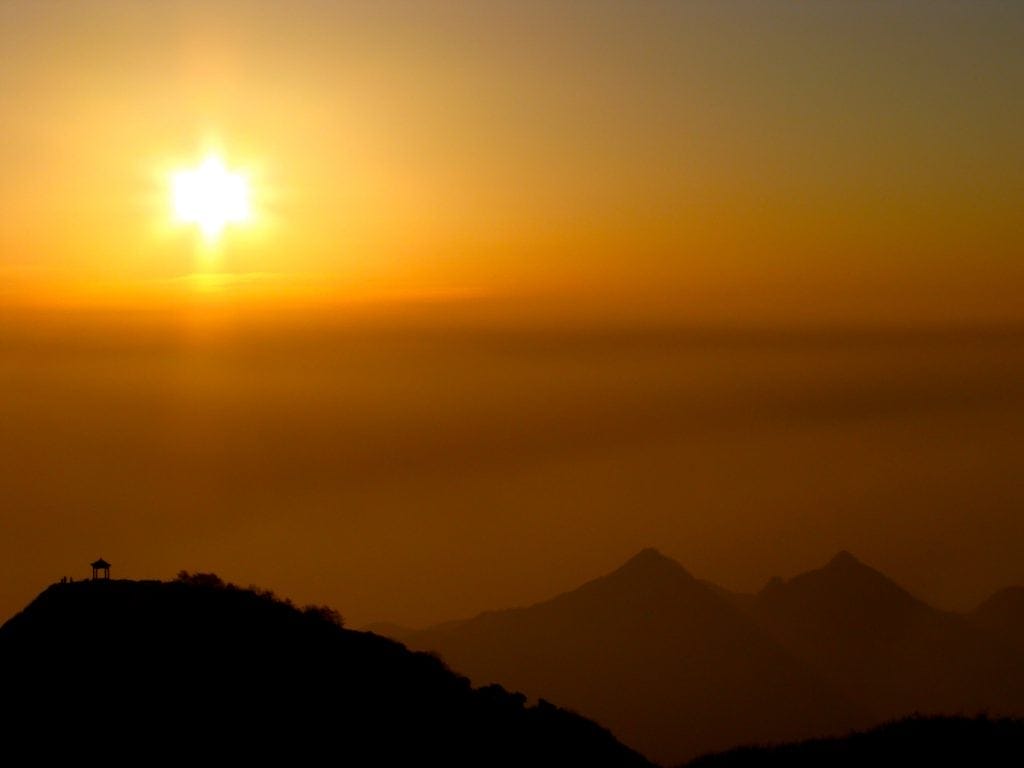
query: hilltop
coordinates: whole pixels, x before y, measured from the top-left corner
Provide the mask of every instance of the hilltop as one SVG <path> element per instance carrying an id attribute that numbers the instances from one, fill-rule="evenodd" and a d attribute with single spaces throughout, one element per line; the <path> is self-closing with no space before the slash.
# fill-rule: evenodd
<path id="1" fill-rule="evenodd" d="M 183 576 L 177 581 L 96 581 L 52 585 L 0 629 L 0 673 L 11 714 L 2 725 L 7 748 L 30 748 L 38 758 L 58 756 L 153 762 L 172 756 L 183 758 L 319 760 L 331 755 L 343 764 L 535 765 L 648 766 L 645 759 L 620 744 L 599 725 L 546 702 L 527 707 L 525 697 L 494 686 L 475 688 L 432 655 L 412 652 L 393 640 L 344 628 L 338 614 L 324 608 L 300 609 L 265 592 L 226 585 L 214 576 Z"/>

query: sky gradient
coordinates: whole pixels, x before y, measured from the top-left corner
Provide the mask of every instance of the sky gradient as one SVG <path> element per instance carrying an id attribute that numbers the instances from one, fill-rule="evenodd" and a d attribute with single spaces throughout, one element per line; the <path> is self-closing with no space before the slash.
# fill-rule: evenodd
<path id="1" fill-rule="evenodd" d="M 352 621 L 428 623 L 550 596 L 613 568 L 642 547 L 655 546 L 703 577 L 746 591 L 849 550 L 942 607 L 970 608 L 1000 586 L 1024 582 L 1019 448 L 1024 442 L 1024 142 L 1024 4 L 1008 2 L 280 2 L 6 2 L 0 3 L 0 555 L 0 619 L 18 609 L 43 586 L 103 555 L 122 577 L 168 577 L 185 567 L 338 607 Z M 249 180 L 251 216 L 212 240 L 172 216 L 171 182 L 211 152 Z"/>
<path id="2" fill-rule="evenodd" d="M 538 297 L 553 308 L 574 301 L 598 314 L 611 305 L 700 321 L 1020 321 L 1023 167 L 1021 158 L 1024 12 L 1014 3 L 697 2 L 591 3 L 114 3 L 66 4 L 7 2 L 0 11 L 5 66 L 0 74 L 0 118 L 6 133 L 0 152 L 0 300 L 17 304 L 182 304 L 202 293 L 252 300 L 328 303 L 436 296 Z M 254 220 L 205 253 L 194 230 L 171 222 L 167 177 L 176 169 L 196 163 L 210 147 L 253 178 Z"/>

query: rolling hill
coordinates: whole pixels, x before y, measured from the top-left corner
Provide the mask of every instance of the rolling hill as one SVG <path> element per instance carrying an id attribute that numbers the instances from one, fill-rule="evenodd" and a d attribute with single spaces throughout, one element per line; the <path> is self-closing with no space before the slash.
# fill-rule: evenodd
<path id="1" fill-rule="evenodd" d="M 647 760 L 620 744 L 599 725 L 546 702 L 526 707 L 525 698 L 496 686 L 475 689 L 432 655 L 411 652 L 394 640 L 343 628 L 336 614 L 321 608 L 299 609 L 266 593 L 226 586 L 213 576 L 190 576 L 171 582 L 97 581 L 53 585 L 0 629 L 0 669 L 5 703 L 0 735 L 8 754 L 20 754 L 28 762 L 49 762 L 54 758 L 152 765 L 172 759 L 199 762 L 284 761 L 288 764 L 330 761 L 342 765 L 648 766 Z"/>

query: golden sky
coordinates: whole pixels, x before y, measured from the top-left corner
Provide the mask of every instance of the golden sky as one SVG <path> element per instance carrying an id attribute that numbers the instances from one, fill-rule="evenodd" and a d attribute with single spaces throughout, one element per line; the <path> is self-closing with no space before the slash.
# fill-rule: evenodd
<path id="1" fill-rule="evenodd" d="M 552 305 L 647 310 L 734 322 L 784 319 L 962 321 L 1021 319 L 1024 169 L 1020 139 L 1024 132 L 1024 12 L 1017 3 L 693 2 L 264 3 L 156 2 L 37 3 L 11 0 L 0 5 L 0 169 L 0 302 L 10 304 L 188 303 L 197 295 L 327 302 L 413 297 L 540 297 Z M 211 150 L 250 179 L 253 217 L 247 225 L 229 226 L 214 247 L 172 217 L 168 179 L 174 171 L 194 166 Z"/>
<path id="2" fill-rule="evenodd" d="M 103 555 L 123 577 L 166 577 L 186 567 L 336 606 L 354 623 L 387 618 L 417 625 L 545 598 L 616 566 L 644 546 L 657 546 L 700 575 L 744 591 L 819 564 L 846 548 L 944 607 L 970 608 L 998 587 L 1024 580 L 1019 447 L 1024 441 L 1024 214 L 1024 3 L 1008 2 L 555 1 L 541 2 L 30 2 L 0 1 L 0 494 L 0 620 L 17 610 L 41 587 Z M 213 157 L 248 183 L 245 220 L 204 227 L 182 221 L 171 195 L 175 182 Z"/>

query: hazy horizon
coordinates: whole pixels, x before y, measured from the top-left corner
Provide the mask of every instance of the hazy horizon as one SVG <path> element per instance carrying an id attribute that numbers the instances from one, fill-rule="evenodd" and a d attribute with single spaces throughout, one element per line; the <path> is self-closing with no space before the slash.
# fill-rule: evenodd
<path id="1" fill-rule="evenodd" d="M 114 563 L 114 576 L 141 578 L 204 570 L 338 608 L 354 625 L 383 620 L 418 626 L 543 599 L 612 569 L 643 547 L 654 545 L 697 575 L 742 592 L 823 563 L 846 548 L 940 608 L 970 609 L 999 587 L 1024 582 L 1019 558 L 1021 489 L 1014 450 L 1024 435 L 1024 352 L 1016 329 L 755 329 L 642 326 L 501 325 L 491 316 L 419 307 L 408 314 L 352 320 L 297 314 L 267 321 L 98 315 L 22 315 L 0 331 L 6 456 L 0 470 L 5 496 L 3 555 L 8 576 L 0 594 L 0 615 L 11 615 L 48 582 L 78 574 L 99 554 Z"/>

